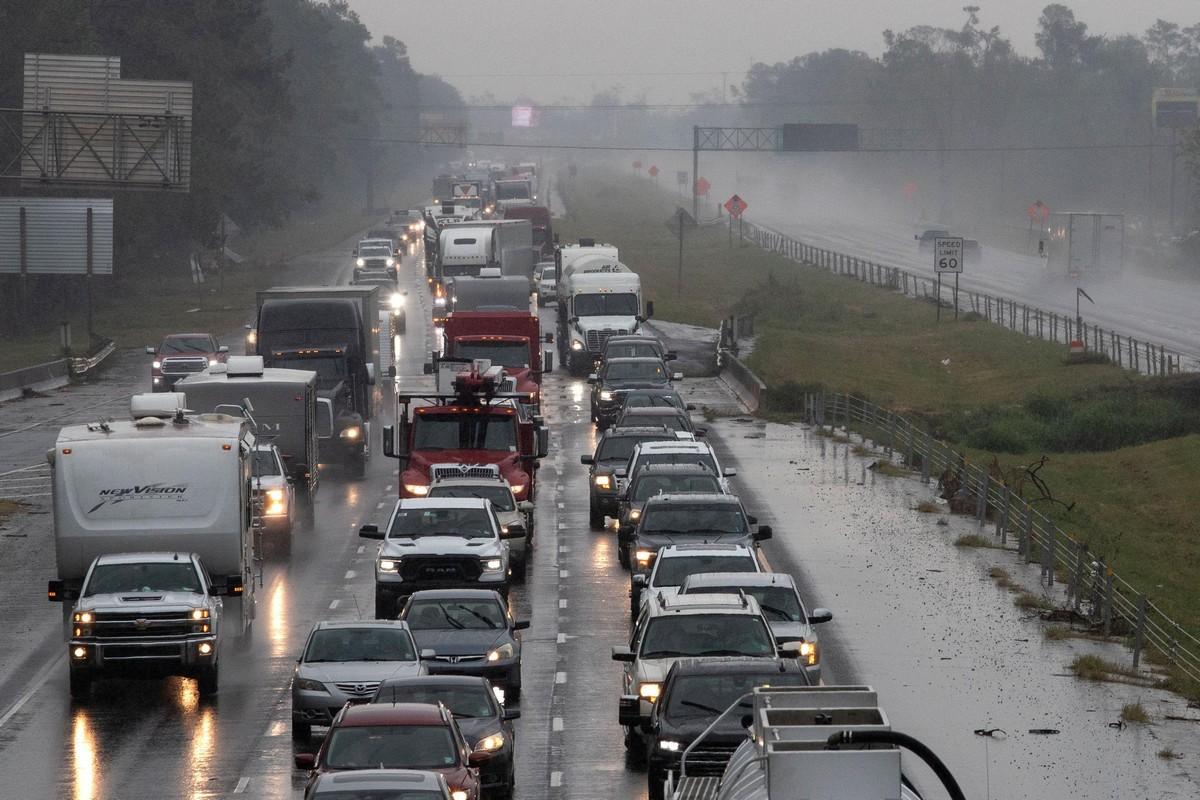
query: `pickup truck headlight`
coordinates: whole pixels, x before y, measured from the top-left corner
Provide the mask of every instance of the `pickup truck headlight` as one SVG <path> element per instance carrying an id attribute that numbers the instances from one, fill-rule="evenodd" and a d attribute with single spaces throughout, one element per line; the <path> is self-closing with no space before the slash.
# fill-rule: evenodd
<path id="1" fill-rule="evenodd" d="M 379 571 L 384 572 L 394 573 L 398 571 L 401 563 L 401 559 L 394 559 L 380 558 L 377 563 Z"/>
<path id="2" fill-rule="evenodd" d="M 639 565 L 647 565 L 654 555 L 654 551 L 650 550 L 638 549 L 635 554 L 635 557 Z"/>
<path id="3" fill-rule="evenodd" d="M 468 793 L 464 790 L 460 789 L 456 789 L 451 792 L 451 796 L 452 800 L 468 800 Z"/>
<path id="4" fill-rule="evenodd" d="M 327 692 L 325 685 L 319 681 L 305 678 L 295 678 L 295 688 L 299 690 L 308 691 L 312 691 Z"/>
<path id="5" fill-rule="evenodd" d="M 154 360 L 152 363 L 152 368 L 156 370 L 160 370 L 162 365 L 160 360 Z"/>
<path id="6" fill-rule="evenodd" d="M 210 618 L 210 611 L 206 608 L 191 608 L 190 618 L 194 621 L 198 621 Z"/>
<path id="7" fill-rule="evenodd" d="M 819 647 L 817 642 L 800 642 L 799 653 L 799 659 L 805 666 L 812 666 L 817 664 L 819 660 Z"/>
<path id="8" fill-rule="evenodd" d="M 639 684 L 639 696 L 643 699 L 648 700 L 652 702 L 656 701 L 660 694 L 661 690 L 661 684 L 657 682 L 645 682 Z"/>
<path id="9" fill-rule="evenodd" d="M 597 488 L 607 490 L 612 489 L 612 480 L 610 475 L 604 474 L 599 474 L 594 477 L 594 483 Z"/>
<path id="10" fill-rule="evenodd" d="M 514 496 L 519 497 L 524 494 L 527 488 L 527 484 L 515 484 L 510 487 Z"/>
<path id="11" fill-rule="evenodd" d="M 447 301 L 445 296 L 440 296 L 435 298 L 434 299 L 434 305 L 438 307 L 445 307 Z"/>
<path id="12" fill-rule="evenodd" d="M 387 267 L 391 267 L 395 265 L 395 259 L 389 257 L 386 261 L 385 263 Z"/>
<path id="13" fill-rule="evenodd" d="M 492 662 L 513 658 L 515 653 L 515 647 L 510 643 L 506 643 L 497 648 L 489 651 L 487 655 L 487 661 Z"/>
<path id="14" fill-rule="evenodd" d="M 477 750 L 481 750 L 491 752 L 497 751 L 503 747 L 505 742 L 505 738 L 503 732 L 498 732 L 480 739 L 475 748 Z"/>
<path id="15" fill-rule="evenodd" d="M 604 402 L 608 402 L 612 401 L 613 397 L 613 392 L 608 390 L 602 390 L 599 394 L 600 400 Z"/>
<path id="16" fill-rule="evenodd" d="M 659 749 L 668 752 L 676 752 L 680 751 L 682 746 L 679 741 L 665 739 L 659 740 L 658 745 Z"/>
<path id="17" fill-rule="evenodd" d="M 286 497 L 284 490 L 276 488 L 267 490 L 266 495 L 267 500 L 264 512 L 265 516 L 276 516 L 285 514 L 287 510 Z"/>
<path id="18" fill-rule="evenodd" d="M 640 509 L 631 509 L 629 515 L 629 520 L 634 521 L 640 519 L 641 513 Z"/>
<path id="19" fill-rule="evenodd" d="M 88 624 L 94 622 L 94 615 L 88 611 L 82 612 L 75 612 L 73 616 L 73 620 L 75 623 Z"/>
<path id="20" fill-rule="evenodd" d="M 366 262 L 364 258 L 359 258 L 357 259 L 356 260 L 356 266 L 360 267 L 364 267 Z"/>
<path id="21" fill-rule="evenodd" d="M 500 558 L 492 558 L 483 562 L 484 572 L 488 572 L 492 573 L 501 571 L 503 568 L 503 560 Z"/>
<path id="22" fill-rule="evenodd" d="M 415 484 L 405 483 L 404 486 L 405 491 L 413 495 L 422 497 L 428 495 L 430 488 L 428 484 Z M 514 493 L 516 493 L 516 487 L 514 487 Z"/>
<path id="23" fill-rule="evenodd" d="M 584 348 L 584 343 L 579 340 L 572 340 L 570 346 L 572 351 L 582 351 Z"/>
<path id="24" fill-rule="evenodd" d="M 360 426 L 352 426 L 346 428 L 339 432 L 339 438 L 345 441 L 350 442 L 357 441 L 360 437 L 362 432 Z"/>

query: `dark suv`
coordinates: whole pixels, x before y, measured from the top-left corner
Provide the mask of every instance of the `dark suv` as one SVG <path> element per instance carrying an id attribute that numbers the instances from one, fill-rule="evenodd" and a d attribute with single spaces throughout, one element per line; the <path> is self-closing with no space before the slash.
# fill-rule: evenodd
<path id="1" fill-rule="evenodd" d="M 594 454 L 580 456 L 581 463 L 590 467 L 588 474 L 589 502 L 589 521 L 591 529 L 599 529 L 603 527 L 605 516 L 616 517 L 618 513 L 617 481 L 614 471 L 627 465 L 637 443 L 651 441 L 676 441 L 675 433 L 663 427 L 628 427 L 608 431 L 600 438 Z"/>
<path id="2" fill-rule="evenodd" d="M 808 686 L 810 680 L 797 660 L 786 658 L 772 662 L 759 658 L 726 657 L 681 659 L 672 665 L 661 687 L 659 698 L 649 717 L 640 721 L 647 743 L 647 780 L 650 800 L 662 800 L 665 781 L 669 772 L 678 776 L 681 757 L 686 749 L 739 698 L 760 686 Z M 741 720 L 753 707 L 748 697 L 743 706 L 727 714 L 687 756 L 687 775 L 720 777 L 733 753 L 747 737 Z"/>
<path id="3" fill-rule="evenodd" d="M 757 532 L 751 530 L 758 520 L 746 513 L 738 497 L 726 494 L 665 494 L 647 498 L 631 542 L 631 562 L 634 574 L 647 575 L 660 548 L 670 545 L 693 544 L 731 544 L 755 547 L 757 542 L 771 538 L 773 532 L 769 526 L 758 526 Z"/>
<path id="4" fill-rule="evenodd" d="M 655 357 L 638 357 L 634 358 L 613 358 L 606 360 L 597 373 L 590 374 L 588 381 L 592 384 L 591 401 L 591 416 L 599 430 L 603 430 L 614 422 L 623 404 L 623 396 L 628 390 L 642 388 L 664 388 L 670 386 L 673 379 L 682 379 L 682 374 L 671 375 L 665 362 Z"/>
<path id="5" fill-rule="evenodd" d="M 649 464 L 639 471 L 619 500 L 618 521 L 618 554 L 621 565 L 627 568 L 631 565 L 629 546 L 646 500 L 661 494 L 723 494 L 721 483 L 711 470 L 700 464 Z"/>
<path id="6" fill-rule="evenodd" d="M 157 347 L 147 346 L 145 352 L 154 357 L 151 372 L 153 392 L 173 391 L 175 383 L 188 375 L 201 372 L 216 364 L 225 362 L 229 348 L 219 344 L 215 337 L 207 333 L 184 333 L 165 336 Z"/>
<path id="7" fill-rule="evenodd" d="M 602 346 L 597 361 L 598 366 L 608 359 L 640 357 L 653 357 L 665 362 L 675 360 L 678 356 L 672 351 L 668 351 L 658 339 L 650 336 L 634 335 L 616 335 L 608 338 Z"/>

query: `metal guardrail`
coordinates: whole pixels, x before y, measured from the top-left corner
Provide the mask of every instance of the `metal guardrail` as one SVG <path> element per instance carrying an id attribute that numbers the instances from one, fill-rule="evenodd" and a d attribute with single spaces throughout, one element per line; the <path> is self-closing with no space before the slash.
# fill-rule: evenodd
<path id="1" fill-rule="evenodd" d="M 1089 549 L 1087 544 L 1065 532 L 1011 487 L 1003 479 L 936 438 L 910 420 L 853 395 L 812 392 L 803 394 L 801 415 L 809 424 L 854 430 L 886 449 L 889 457 L 897 455 L 910 469 L 919 470 L 924 484 L 935 478 L 960 509 L 972 511 L 981 529 L 991 525 L 1001 547 L 1009 547 L 1011 537 L 1023 562 L 1041 564 L 1041 583 L 1049 590 L 1057 582 L 1066 584 L 1066 609 L 1087 620 L 1100 634 L 1129 637 L 1132 648 L 1132 665 L 1136 671 L 1146 648 L 1152 649 L 1194 682 L 1200 682 L 1200 638 L 1184 628 Z"/>
<path id="2" fill-rule="evenodd" d="M 105 339 L 103 345 L 91 357 L 77 357 L 70 359 L 71 365 L 71 373 L 75 376 L 80 376 L 100 365 L 104 361 L 115 352 L 115 342 L 111 339 Z"/>
<path id="3" fill-rule="evenodd" d="M 1014 300 L 960 288 L 958 295 L 959 311 L 976 313 L 988 321 L 1032 337 L 1063 344 L 1078 340 L 1091 352 L 1103 355 L 1119 366 L 1150 375 L 1162 375 L 1200 371 L 1200 356 L 1179 351 L 1096 325 L 1080 324 L 1070 315 L 1047 311 Z M 940 303 L 945 307 L 954 308 L 953 290 L 944 284 L 939 291 L 937 280 L 910 271 L 808 244 L 746 219 L 743 223 L 743 237 L 763 248 L 798 262 L 811 264 L 872 285 L 900 292 L 906 296 Z"/>

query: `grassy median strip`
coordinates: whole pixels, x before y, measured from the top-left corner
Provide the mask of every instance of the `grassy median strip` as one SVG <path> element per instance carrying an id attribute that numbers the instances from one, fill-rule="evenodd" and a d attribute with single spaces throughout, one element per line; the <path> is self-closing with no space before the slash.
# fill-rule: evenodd
<path id="1" fill-rule="evenodd" d="M 750 365 L 766 381 L 785 412 L 787 398 L 805 387 L 847 391 L 926 421 L 932 431 L 1024 485 L 1024 495 L 1068 532 L 1087 541 L 1092 549 L 1188 630 L 1200 629 L 1200 528 L 1195 483 L 1200 471 L 1200 400 L 1200 392 L 1185 379 L 1151 380 L 1103 363 L 1067 365 L 1065 349 L 977 320 L 946 318 L 936 325 L 934 306 L 784 259 L 749 245 L 729 247 L 724 227 L 697 229 L 686 238 L 683 291 L 676 294 L 677 241 L 664 225 L 679 201 L 644 180 L 582 171 L 574 181 L 561 184 L 569 213 L 557 226 L 565 242 L 587 235 L 619 245 L 623 261 L 639 272 L 660 318 L 712 326 L 731 313 L 754 314 L 757 337 Z M 1040 464 L 1037 474 L 1052 495 L 1044 498 L 1027 473 Z"/>

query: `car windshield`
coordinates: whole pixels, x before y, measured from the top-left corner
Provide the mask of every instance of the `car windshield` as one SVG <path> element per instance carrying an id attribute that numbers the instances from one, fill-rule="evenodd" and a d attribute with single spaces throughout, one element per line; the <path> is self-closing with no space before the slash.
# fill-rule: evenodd
<path id="1" fill-rule="evenodd" d="M 713 475 L 647 475 L 639 478 L 633 490 L 633 500 L 638 501 L 643 501 L 657 494 L 680 493 L 721 493 L 719 483 Z"/>
<path id="2" fill-rule="evenodd" d="M 396 512 L 388 531 L 388 538 L 418 538 L 430 536 L 450 536 L 468 538 L 489 538 L 495 536 L 490 515 L 484 508 L 426 508 L 408 509 L 402 508 Z"/>
<path id="3" fill-rule="evenodd" d="M 448 727 L 425 725 L 374 725 L 337 727 L 330 732 L 324 756 L 324 767 L 332 769 L 443 769 L 457 766 L 459 761 L 453 737 Z"/>
<path id="4" fill-rule="evenodd" d="M 270 451 L 263 451 L 259 450 L 254 452 L 253 473 L 254 477 L 277 476 L 282 474 L 277 460 L 274 453 Z"/>
<path id="5" fill-rule="evenodd" d="M 359 254 L 360 258 L 380 258 L 385 259 L 391 257 L 392 253 L 390 249 L 386 247 L 373 246 L 360 249 Z"/>
<path id="6" fill-rule="evenodd" d="M 477 498 L 489 500 L 497 511 L 511 511 L 515 509 L 514 499 L 511 490 L 505 485 L 497 482 L 497 485 L 441 485 L 432 487 L 428 497 Z"/>
<path id="7" fill-rule="evenodd" d="M 694 574 L 714 572 L 758 572 L 754 557 L 746 556 L 691 555 L 657 559 L 651 583 L 654 587 L 676 587 L 681 585 L 686 577 Z"/>
<path id="8" fill-rule="evenodd" d="M 660 354 L 657 347 L 653 342 L 624 342 L 616 344 L 609 344 L 605 352 L 606 359 L 646 357 L 659 357 Z"/>
<path id="9" fill-rule="evenodd" d="M 383 788 L 358 789 L 334 789 L 328 791 L 318 788 L 309 796 L 314 800 L 444 800 L 445 795 L 441 791 L 429 790 Z"/>
<path id="10" fill-rule="evenodd" d="M 652 407 L 668 407 L 684 409 L 684 405 L 678 395 L 672 394 L 641 392 L 635 390 L 627 393 L 624 398 L 624 407 L 629 408 Z"/>
<path id="11" fill-rule="evenodd" d="M 392 685 L 386 684 L 381 686 L 373 699 L 374 703 L 408 703 L 445 704 L 456 717 L 467 718 L 484 718 L 498 716 L 494 696 L 483 683 L 468 685 L 455 684 L 401 683 Z"/>
<path id="12" fill-rule="evenodd" d="M 465 629 L 486 630 L 498 630 L 507 628 L 506 616 L 503 608 L 494 600 L 462 599 L 446 599 L 414 600 L 406 612 L 405 619 L 412 630 L 461 630 Z"/>
<path id="13" fill-rule="evenodd" d="M 638 312 L 638 299 L 636 295 L 630 293 L 614 294 L 579 294 L 574 297 L 574 315 L 580 317 L 593 316 L 635 316 Z"/>
<path id="14" fill-rule="evenodd" d="M 158 355 L 184 354 L 207 353 L 214 352 L 213 341 L 208 337 L 171 337 L 163 340 L 158 350 Z"/>
<path id="15" fill-rule="evenodd" d="M 650 362 L 646 361 L 622 362 L 610 361 L 607 365 L 604 376 L 604 381 L 641 381 L 659 383 L 667 381 L 668 376 L 660 361 Z"/>
<path id="16" fill-rule="evenodd" d="M 556 277 L 556 266 L 549 266 L 543 268 L 540 274 L 542 280 L 549 280 L 553 281 Z"/>
<path id="17" fill-rule="evenodd" d="M 741 697 L 758 687 L 773 686 L 809 686 L 804 673 L 771 671 L 754 674 L 699 675 L 679 677 L 671 681 L 663 713 L 668 717 L 716 717 Z M 732 713 L 729 718 L 740 726 L 740 716 Z M 743 702 L 748 708 L 753 704 L 750 697 Z"/>
<path id="18" fill-rule="evenodd" d="M 496 185 L 496 199 L 500 200 L 515 199 L 530 199 L 529 183 L 523 182 L 498 182 Z"/>
<path id="19" fill-rule="evenodd" d="M 664 426 L 673 431 L 690 431 L 688 420 L 678 414 L 652 414 L 624 413 L 619 422 L 618 427 Z"/>
<path id="20" fill-rule="evenodd" d="M 98 564 L 92 572 L 82 596 L 108 594 L 151 592 L 178 592 L 201 593 L 201 584 L 195 568 L 189 560 L 168 563 L 142 563 Z"/>
<path id="21" fill-rule="evenodd" d="M 521 342 L 505 341 L 470 341 L 456 340 L 454 356 L 458 358 L 471 359 L 488 359 L 494 364 L 512 368 L 525 368 L 530 365 L 529 346 L 528 341 Z"/>
<path id="22" fill-rule="evenodd" d="M 641 531 L 652 533 L 703 533 L 710 532 L 738 534 L 747 532 L 746 518 L 736 505 L 709 506 L 672 504 L 668 506 L 648 509 L 644 512 Z"/>
<path id="23" fill-rule="evenodd" d="M 517 452 L 517 439 L 515 419 L 511 415 L 491 414 L 442 414 L 417 414 L 414 420 L 413 449 L 420 451 L 437 450 L 485 450 Z"/>
<path id="24" fill-rule="evenodd" d="M 347 359 L 334 357 L 313 357 L 309 358 L 295 357 L 274 359 L 269 366 L 281 368 L 311 371 L 317 372 L 319 389 L 328 389 L 347 379 Z"/>
<path id="25" fill-rule="evenodd" d="M 691 452 L 641 453 L 636 468 L 640 468 L 645 465 L 652 464 L 699 464 L 710 470 L 714 475 L 718 475 L 715 460 L 710 452 L 698 451 L 689 451 Z"/>
<path id="26" fill-rule="evenodd" d="M 631 436 L 606 436 L 601 442 L 594 460 L 604 462 L 627 462 L 632 455 L 635 447 L 638 443 L 649 441 L 659 441 L 670 440 L 664 435 L 653 435 L 645 437 Z"/>
<path id="27" fill-rule="evenodd" d="M 410 634 L 402 628 L 387 626 L 368 626 L 359 628 L 324 628 L 314 631 L 309 640 L 304 656 L 306 662 L 416 661 L 415 648 Z"/>
<path id="28" fill-rule="evenodd" d="M 688 615 L 671 615 L 656 617 L 649 621 L 639 649 L 639 657 L 644 659 L 715 656 L 736 656 L 773 657 L 776 653 L 774 642 L 769 632 L 759 618 L 743 614 L 692 614 Z"/>

